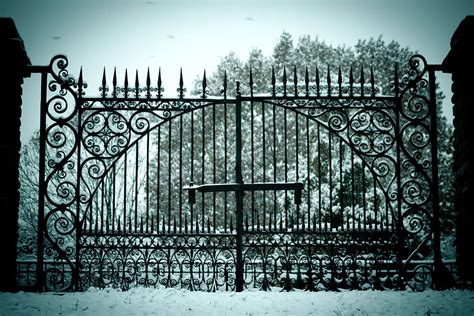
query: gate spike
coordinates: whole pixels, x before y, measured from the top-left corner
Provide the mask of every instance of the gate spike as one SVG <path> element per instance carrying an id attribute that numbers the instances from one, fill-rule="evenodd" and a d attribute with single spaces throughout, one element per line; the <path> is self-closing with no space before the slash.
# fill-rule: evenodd
<path id="1" fill-rule="evenodd" d="M 316 84 L 316 91 L 318 98 L 320 95 L 320 80 L 318 67 L 316 65 L 316 72 L 315 76 Z"/>
<path id="2" fill-rule="evenodd" d="M 233 217 L 231 217 L 230 220 L 230 231 L 232 234 L 233 230 Z"/>
<path id="3" fill-rule="evenodd" d="M 253 76 L 252 69 L 250 69 L 249 81 L 250 93 L 252 97 L 253 94 L 253 84 L 254 86 Z"/>
<path id="4" fill-rule="evenodd" d="M 287 79 L 286 70 L 286 66 L 284 66 L 283 73 L 283 96 L 286 97 L 287 95 L 286 86 L 287 88 Z"/>
<path id="5" fill-rule="evenodd" d="M 166 231 L 165 219 L 163 215 L 162 220 L 162 233 L 165 233 Z M 169 228 L 168 226 L 168 230 L 169 232 Z"/>
<path id="6" fill-rule="evenodd" d="M 161 67 L 159 67 L 159 69 L 157 85 L 158 90 L 157 91 L 157 97 L 160 98 L 161 98 L 162 94 L 161 92 L 163 91 L 162 88 L 161 70 Z"/>
<path id="7" fill-rule="evenodd" d="M 275 96 L 276 92 L 276 82 L 274 66 L 273 64 L 272 67 L 271 81 L 272 89 L 272 96 Z"/>
<path id="8" fill-rule="evenodd" d="M 135 95 L 138 99 L 139 95 L 139 83 L 138 74 L 138 70 L 136 70 L 135 83 Z"/>
<path id="9" fill-rule="evenodd" d="M 298 84 L 297 73 L 296 65 L 294 65 L 294 93 L 295 96 L 298 96 L 298 87 L 297 89 Z"/>
<path id="10" fill-rule="evenodd" d="M 226 99 L 227 95 L 227 73 L 228 72 L 224 71 L 223 89 L 224 99 Z"/>
<path id="11" fill-rule="evenodd" d="M 341 67 L 339 64 L 338 75 L 338 80 L 339 96 L 343 95 L 342 94 L 342 78 Z"/>
<path id="12" fill-rule="evenodd" d="M 370 70 L 370 76 L 371 92 L 372 90 L 371 94 L 373 98 L 375 95 L 375 82 L 373 70 L 373 68 L 371 65 Z"/>
<path id="13" fill-rule="evenodd" d="M 112 96 L 115 98 L 117 95 L 116 89 L 117 87 L 117 80 L 116 71 L 116 67 L 114 67 L 113 79 L 112 83 L 113 85 L 113 89 Z"/>
<path id="14" fill-rule="evenodd" d="M 349 87 L 350 91 L 349 92 L 350 96 L 353 96 L 353 85 L 354 81 L 353 72 L 353 68 L 351 65 L 349 75 Z"/>
<path id="15" fill-rule="evenodd" d="M 105 97 L 106 95 L 106 73 L 105 66 L 103 70 L 102 83 L 102 88 L 101 86 L 102 90 L 102 97 Z"/>
<path id="16" fill-rule="evenodd" d="M 146 90 L 147 92 L 146 97 L 148 98 L 152 97 L 151 96 L 150 90 L 151 86 L 150 71 L 148 66 L 147 70 L 146 85 Z"/>
<path id="17" fill-rule="evenodd" d="M 176 234 L 177 230 L 177 225 L 176 216 L 174 216 L 173 221 L 173 233 Z"/>
<path id="18" fill-rule="evenodd" d="M 126 68 L 125 73 L 124 88 L 124 95 L 126 99 L 128 96 L 128 72 Z"/>
<path id="19" fill-rule="evenodd" d="M 327 82 L 328 96 L 331 96 L 331 84 L 330 67 L 328 63 L 327 70 Z"/>
<path id="20" fill-rule="evenodd" d="M 120 219 L 119 221 L 118 219 L 117 232 L 120 233 L 121 233 Z"/>
<path id="21" fill-rule="evenodd" d="M 81 97 L 82 97 L 83 93 L 83 79 L 82 68 L 81 66 L 78 80 L 78 96 Z"/>
<path id="22" fill-rule="evenodd" d="M 309 95 L 309 75 L 308 68 L 306 65 L 305 72 L 305 94 L 307 98 Z"/>
<path id="23" fill-rule="evenodd" d="M 209 234 L 211 230 L 210 227 L 210 218 L 208 217 L 207 224 L 207 228 Z"/>
<path id="24" fill-rule="evenodd" d="M 207 79 L 206 78 L 206 70 L 204 69 L 202 84 L 202 97 L 203 99 L 206 98 Z"/>
<path id="25" fill-rule="evenodd" d="M 179 97 L 182 98 L 184 97 L 184 83 L 182 71 L 182 68 L 180 68 L 180 73 L 179 86 L 178 90 L 179 94 Z"/>
<path id="26" fill-rule="evenodd" d="M 360 83 L 361 87 L 361 96 L 364 96 L 364 82 L 365 84 L 364 69 L 362 64 L 361 69 Z"/>
<path id="27" fill-rule="evenodd" d="M 185 234 L 189 233 L 188 232 L 188 218 L 186 213 L 185 218 Z"/>

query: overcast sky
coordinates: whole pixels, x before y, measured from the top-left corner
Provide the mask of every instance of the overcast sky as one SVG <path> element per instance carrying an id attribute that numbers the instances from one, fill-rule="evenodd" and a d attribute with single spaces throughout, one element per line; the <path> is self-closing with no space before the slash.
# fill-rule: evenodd
<path id="1" fill-rule="evenodd" d="M 206 68 L 208 72 L 214 71 L 221 57 L 233 50 L 244 59 L 253 47 L 261 48 L 265 55 L 270 55 L 283 29 L 291 33 L 295 41 L 302 35 L 311 35 L 334 45 L 344 44 L 352 47 L 359 39 L 383 36 L 386 41 L 396 40 L 402 45 L 418 51 L 426 57 L 429 63 L 440 64 L 449 50 L 450 37 L 464 16 L 474 14 L 474 1 L 454 0 L 326 0 L 302 1 L 294 0 L 242 1 L 156 0 L 95 0 L 0 0 L 0 16 L 13 17 L 24 42 L 32 63 L 36 65 L 48 64 L 52 56 L 61 53 L 68 55 L 71 74 L 77 75 L 82 65 L 85 79 L 92 87 L 99 83 L 104 65 L 111 73 L 115 65 L 119 74 L 123 74 L 125 67 L 133 72 L 136 68 L 144 74 L 148 65 L 153 75 L 161 65 L 165 89 L 174 92 L 178 82 L 179 68 L 183 67 L 185 83 L 189 91 L 193 79 Z M 22 141 L 26 141 L 39 126 L 39 79 L 37 75 L 26 81 L 24 91 Z M 448 96 L 444 103 L 443 112 L 452 120 L 450 97 L 450 75 L 438 75 L 441 87 Z M 99 93 L 92 89 L 89 94 Z"/>

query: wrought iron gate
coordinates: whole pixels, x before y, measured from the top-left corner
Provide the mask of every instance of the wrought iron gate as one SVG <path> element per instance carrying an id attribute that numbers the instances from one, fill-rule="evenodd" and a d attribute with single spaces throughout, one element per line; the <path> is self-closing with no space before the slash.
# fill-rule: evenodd
<path id="1" fill-rule="evenodd" d="M 245 288 L 322 289 L 405 288 L 423 288 L 437 272 L 440 262 L 436 132 L 435 67 L 427 64 L 421 55 L 410 58 L 408 74 L 399 77 L 395 68 L 391 87 L 377 87 L 373 72 L 360 71 L 356 80 L 352 67 L 346 81 L 339 71 L 336 75 L 328 72 L 322 81 L 318 69 L 311 73 L 307 68 L 300 82 L 295 69 L 290 83 L 285 70 L 280 84 L 273 71 L 268 94 L 256 95 L 251 72 L 248 87 L 237 82 L 235 98 L 228 98 L 227 77 L 223 78 L 222 96 L 208 97 L 205 73 L 200 95 L 186 97 L 181 76 L 176 98 L 164 97 L 160 72 L 154 85 L 148 70 L 145 84 L 140 86 L 138 72 L 130 85 L 126 71 L 123 86 L 118 84 L 115 69 L 111 86 L 107 84 L 105 69 L 98 97 L 86 97 L 82 71 L 76 80 L 68 74 L 66 56 L 55 56 L 48 67 L 35 67 L 42 74 L 40 190 L 37 280 L 39 289 L 78 290 L 91 286 L 128 288 L 133 285 L 154 286 L 178 286 L 194 290 L 241 290 Z M 434 259 L 435 269 L 414 259 L 420 258 Z M 63 265 L 44 265 L 45 260 Z"/>

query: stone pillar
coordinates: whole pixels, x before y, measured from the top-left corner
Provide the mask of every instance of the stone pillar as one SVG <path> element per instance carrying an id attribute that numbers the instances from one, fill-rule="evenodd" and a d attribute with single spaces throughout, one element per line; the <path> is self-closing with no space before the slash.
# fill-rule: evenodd
<path id="1" fill-rule="evenodd" d="M 457 215 L 457 263 L 460 279 L 467 286 L 474 284 L 474 253 L 473 249 L 474 235 L 474 182 L 473 165 L 474 115 L 474 69 L 474 16 L 468 16 L 460 23 L 451 40 L 451 49 L 443 63 L 443 71 L 452 74 L 452 82 L 454 122 L 454 163 L 455 183 L 455 208 Z"/>
<path id="2" fill-rule="evenodd" d="M 0 245 L 0 255 L 2 259 L 2 270 L 0 274 L 0 291 L 17 291 L 16 270 L 17 243 L 18 233 L 19 183 L 19 172 L 20 132 L 21 100 L 23 78 L 26 73 L 26 66 L 30 63 L 24 47 L 23 42 L 19 35 L 13 20 L 9 18 L 0 18 L 0 158 Z"/>

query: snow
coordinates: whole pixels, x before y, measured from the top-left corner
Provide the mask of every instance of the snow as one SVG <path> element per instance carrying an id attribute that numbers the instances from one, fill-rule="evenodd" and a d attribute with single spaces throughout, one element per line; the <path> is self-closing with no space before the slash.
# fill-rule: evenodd
<path id="1" fill-rule="evenodd" d="M 30 293 L 26 292 L 12 293 L 0 293 L 0 315 L 120 315 L 217 315 L 221 316 L 228 315 L 470 315 L 474 315 L 474 292 L 457 290 L 413 292 L 407 291 L 356 291 L 332 292 L 278 292 L 245 291 L 241 293 L 227 292 L 206 293 L 175 289 L 167 289 L 133 288 L 125 292 L 115 289 L 98 289 L 92 288 L 85 292 L 73 293 Z"/>

